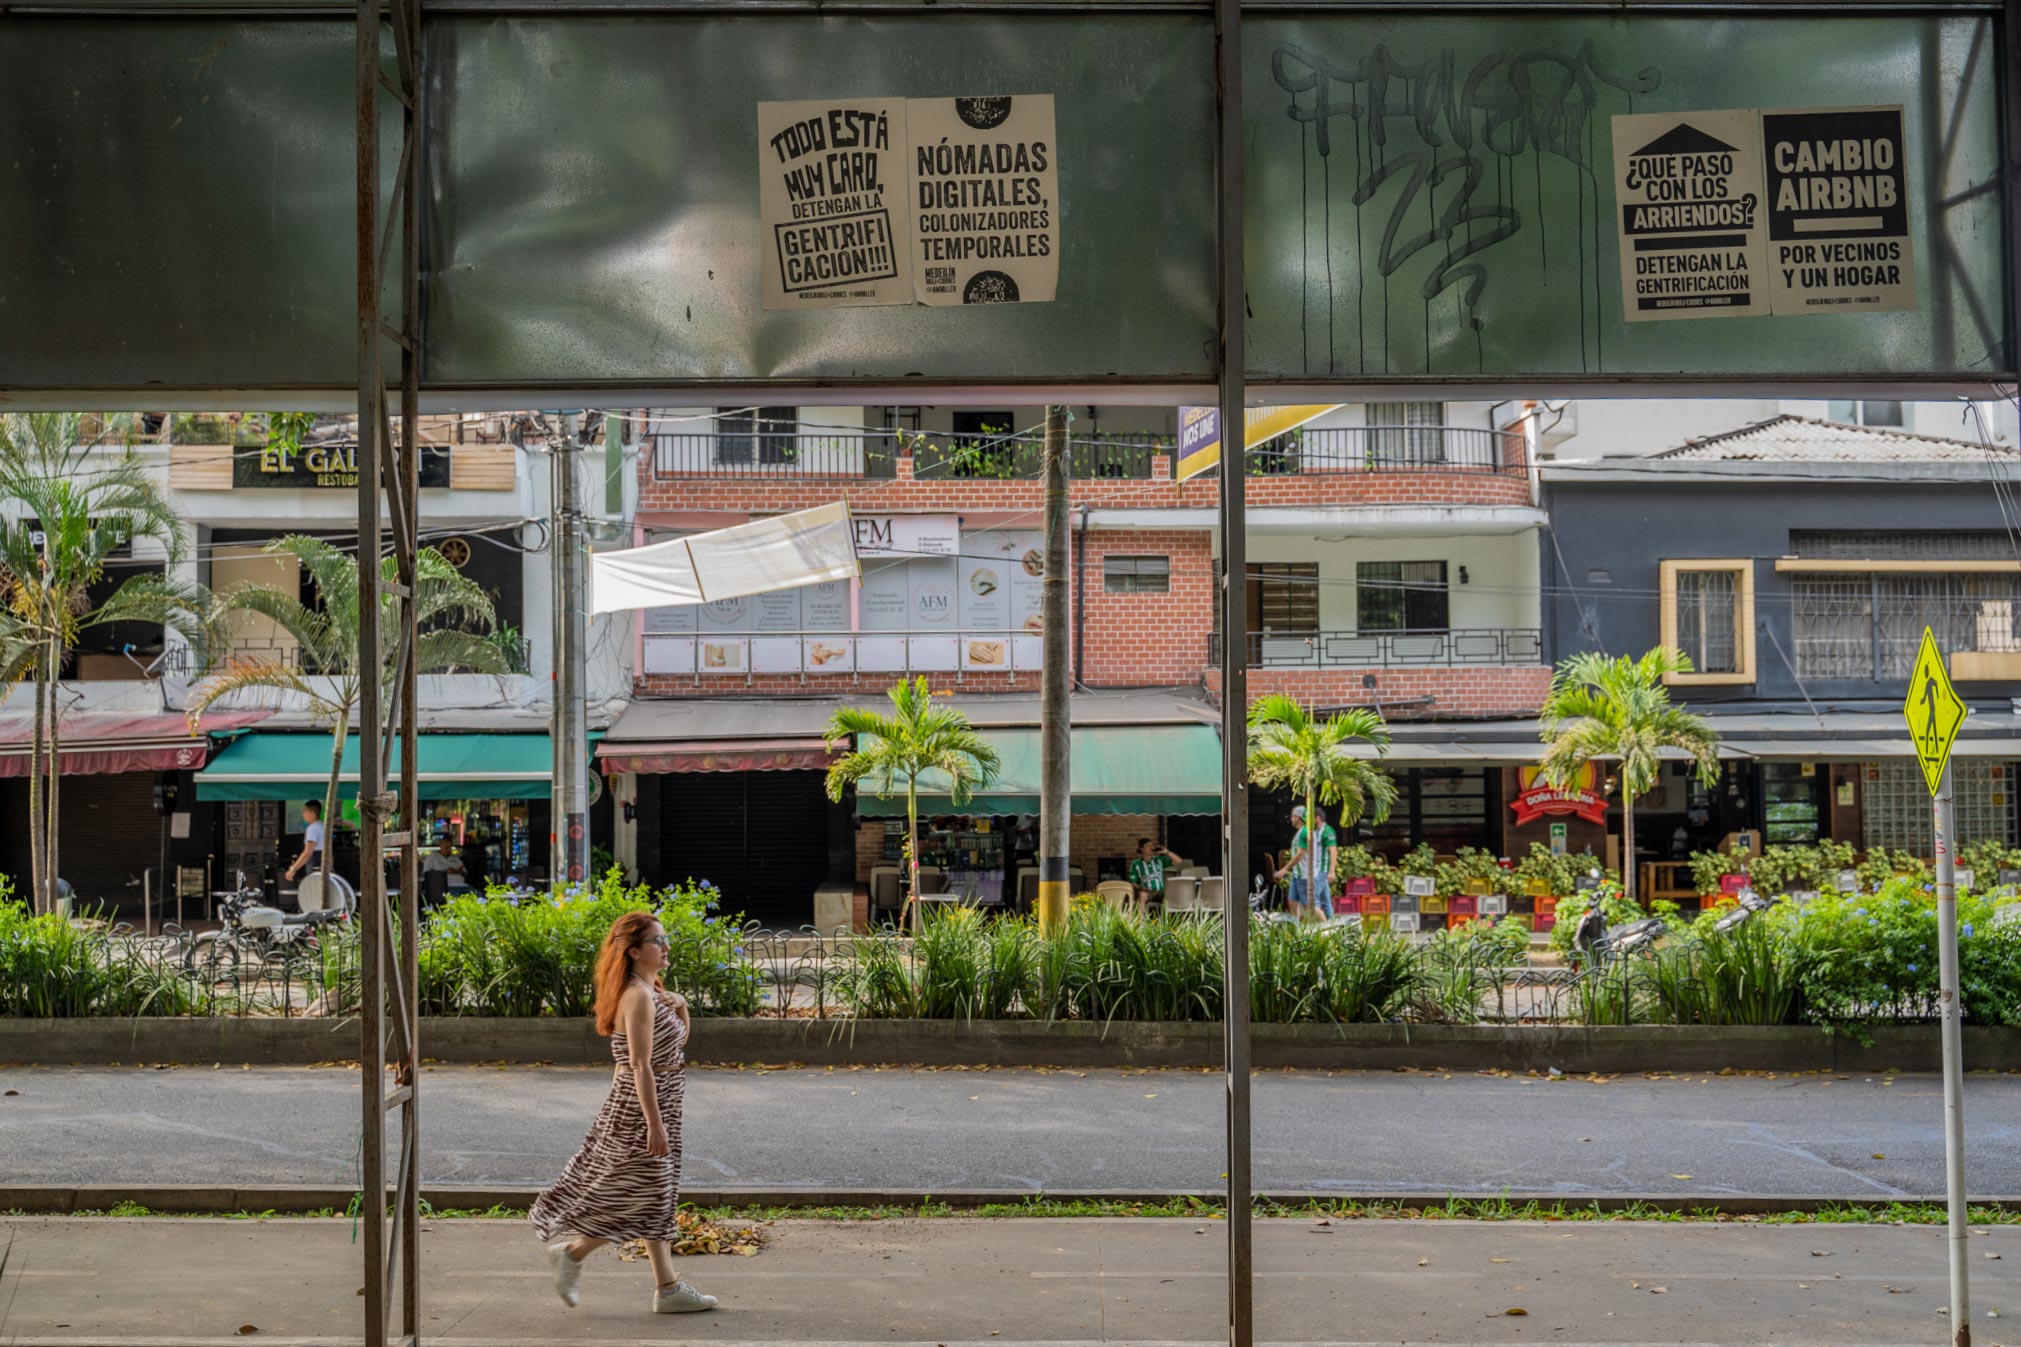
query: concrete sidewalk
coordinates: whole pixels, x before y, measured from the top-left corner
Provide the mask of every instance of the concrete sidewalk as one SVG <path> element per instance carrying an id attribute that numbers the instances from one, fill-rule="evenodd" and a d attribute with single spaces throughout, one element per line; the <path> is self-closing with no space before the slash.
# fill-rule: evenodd
<path id="1" fill-rule="evenodd" d="M 585 1272 L 583 1305 L 570 1311 L 553 1296 L 534 1236 L 518 1221 L 435 1221 L 424 1237 L 424 1338 L 457 1344 L 611 1344 L 659 1341 L 845 1343 L 1175 1342 L 1223 1340 L 1225 1231 L 1220 1222 L 1137 1219 L 946 1219 L 778 1223 L 760 1256 L 683 1259 L 683 1275 L 724 1302 L 716 1313 L 669 1319 L 648 1314 L 649 1271 L 602 1252 Z M 1904 1344 L 1948 1341 L 1943 1238 L 1940 1228 L 1606 1223 L 1595 1224 L 1269 1220 L 1256 1225 L 1258 1336 L 1272 1342 L 1551 1344 Z M 141 1344 L 357 1342 L 360 1333 L 359 1254 L 345 1220 L 193 1221 L 62 1218 L 0 1222 L 12 1248 L 0 1292 L 0 1340 L 24 1347 L 136 1347 Z M 2021 1342 L 2021 1230 L 2001 1226 L 1971 1240 L 1978 1347 Z"/>

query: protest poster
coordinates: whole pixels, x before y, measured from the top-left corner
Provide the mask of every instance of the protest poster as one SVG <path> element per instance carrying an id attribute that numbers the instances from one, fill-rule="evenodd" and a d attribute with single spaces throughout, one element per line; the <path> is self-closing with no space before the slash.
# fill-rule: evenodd
<path id="1" fill-rule="evenodd" d="M 1761 112 L 1766 177 L 1771 307 L 1776 314 L 1875 312 L 1916 308 L 1914 263 L 1909 228 L 1903 109 L 1898 106 Z"/>
<path id="2" fill-rule="evenodd" d="M 1756 112 L 1749 110 L 1621 115 L 1612 118 L 1615 183 L 1620 211 L 1620 261 L 1625 319 L 1633 321 L 1767 314 L 1765 246 L 1761 207 L 1761 167 Z"/>
<path id="3" fill-rule="evenodd" d="M 1046 94 L 907 100 L 907 115 L 912 167 L 909 205 L 914 299 L 927 306 L 1052 301 L 1057 291 L 1059 259 L 1058 189 L 1054 97 Z"/>
<path id="4" fill-rule="evenodd" d="M 892 97 L 758 103 L 759 205 L 763 239 L 763 308 L 798 309 L 911 303 L 913 296 L 906 204 L 907 174 L 906 101 Z"/>

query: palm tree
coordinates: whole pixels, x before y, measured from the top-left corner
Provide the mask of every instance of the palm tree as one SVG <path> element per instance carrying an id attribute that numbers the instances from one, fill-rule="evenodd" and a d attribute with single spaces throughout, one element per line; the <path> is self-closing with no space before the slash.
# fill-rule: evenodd
<path id="1" fill-rule="evenodd" d="M 1248 716 L 1248 764 L 1250 780 L 1267 788 L 1288 788 L 1302 799 L 1306 816 L 1308 892 L 1317 895 L 1320 846 L 1316 808 L 1321 804 L 1335 807 L 1343 829 L 1367 817 L 1379 823 L 1387 818 L 1398 796 L 1395 783 L 1378 761 L 1354 755 L 1352 744 L 1372 744 L 1378 756 L 1386 752 L 1391 738 L 1379 712 L 1364 708 L 1349 708 L 1323 721 L 1315 719 L 1296 698 L 1282 693 L 1264 696 L 1251 705 Z"/>
<path id="2" fill-rule="evenodd" d="M 183 558 L 182 525 L 148 468 L 122 443 L 110 453 L 112 438 L 124 432 L 123 418 L 50 412 L 0 415 L 0 498 L 9 514 L 0 525 L 0 601 L 9 616 L 0 637 L 0 683 L 10 686 L 26 678 L 35 684 L 35 718 L 30 780 L 31 865 L 36 907 L 53 909 L 57 884 L 60 750 L 57 690 L 68 654 L 84 631 L 114 622 L 152 622 L 173 628 L 202 653 L 215 631 L 209 597 L 202 587 L 165 575 L 135 575 L 95 609 L 89 596 L 115 554 L 143 538 L 160 544 L 170 569 Z"/>
<path id="3" fill-rule="evenodd" d="M 221 601 L 226 611 L 253 614 L 270 621 L 295 644 L 294 656 L 227 657 L 221 670 L 194 689 L 188 712 L 193 722 L 206 708 L 227 697 L 254 690 L 294 694 L 332 731 L 331 763 L 324 799 L 326 827 L 334 828 L 343 752 L 355 712 L 365 655 L 360 651 L 358 567 L 356 557 L 319 538 L 290 534 L 267 545 L 266 552 L 292 556 L 314 586 L 317 602 L 311 607 L 296 594 L 257 584 L 236 590 Z M 455 624 L 477 623 L 488 629 L 496 617 L 490 596 L 432 547 L 417 552 L 415 601 L 422 630 L 415 651 L 416 673 L 438 673 L 458 669 L 481 673 L 504 673 L 505 655 L 486 635 Z M 398 598 L 382 591 L 381 631 L 398 631 Z M 378 652 L 385 686 L 397 686 L 398 672 L 390 641 Z M 335 851 L 332 838 L 322 849 L 321 875 L 327 884 Z M 397 579 L 392 557 L 381 560 L 382 576 L 389 585 Z"/>
<path id="4" fill-rule="evenodd" d="M 1672 703 L 1663 679 L 1666 674 L 1693 672 L 1692 662 L 1681 650 L 1658 646 L 1637 659 L 1585 652 L 1560 664 L 1539 714 L 1541 737 L 1546 746 L 1539 773 L 1553 788 L 1573 787 L 1586 765 L 1597 760 L 1618 760 L 1623 814 L 1623 893 L 1630 902 L 1635 901 L 1634 801 L 1656 783 L 1663 748 L 1683 750 L 1696 764 L 1700 781 L 1709 786 L 1718 779 L 1717 734 L 1703 718 Z"/>
<path id="5" fill-rule="evenodd" d="M 887 692 L 894 709 L 889 715 L 865 708 L 838 708 L 823 733 L 828 749 L 853 739 L 854 750 L 832 763 L 825 778 L 828 798 L 838 802 L 849 785 L 868 786 L 879 799 L 888 798 L 902 779 L 907 799 L 907 857 L 911 882 L 908 908 L 919 896 L 918 793 L 920 777 L 931 771 L 944 776 L 952 805 L 966 805 L 974 788 L 994 783 L 1001 769 L 1000 755 L 957 708 L 935 704 L 926 677 L 898 681 Z"/>

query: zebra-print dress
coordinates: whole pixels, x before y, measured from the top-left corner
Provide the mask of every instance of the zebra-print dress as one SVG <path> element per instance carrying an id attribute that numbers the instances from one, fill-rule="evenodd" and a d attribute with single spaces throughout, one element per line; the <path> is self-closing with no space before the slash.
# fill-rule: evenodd
<path id="1" fill-rule="evenodd" d="M 677 1239 L 677 1212 L 682 1153 L 681 1129 L 686 1031 L 681 1019 L 663 998 L 655 994 L 651 1061 L 659 1110 L 668 1141 L 669 1155 L 657 1157 L 646 1155 L 647 1127 L 629 1064 L 626 1034 L 614 1032 L 610 1044 L 617 1067 L 612 1087 L 582 1145 L 558 1180 L 538 1196 L 529 1214 L 541 1240 L 550 1242 L 565 1233 L 615 1241 Z"/>

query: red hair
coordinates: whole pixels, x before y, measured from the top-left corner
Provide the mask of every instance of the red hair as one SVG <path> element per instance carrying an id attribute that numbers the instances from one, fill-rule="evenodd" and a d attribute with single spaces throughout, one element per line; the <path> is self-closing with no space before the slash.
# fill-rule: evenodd
<path id="1" fill-rule="evenodd" d="M 621 999 L 635 973 L 631 965 L 630 953 L 641 945 L 651 927 L 659 923 L 651 912 L 631 912 L 615 921 L 603 941 L 598 954 L 594 978 L 595 990 L 594 1013 L 597 1031 L 604 1036 L 610 1036 L 616 1028 Z M 659 982 L 657 973 L 650 981 L 657 986 Z"/>

